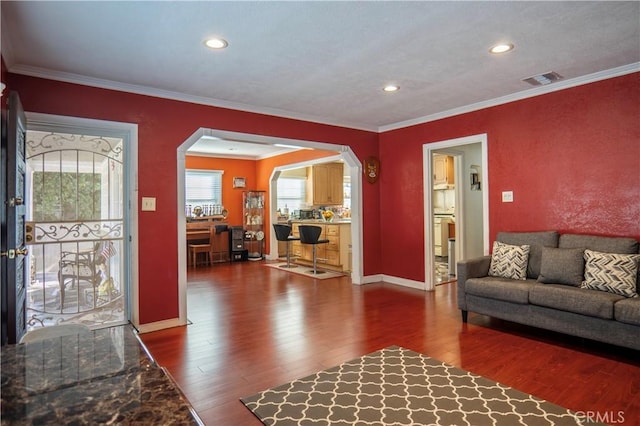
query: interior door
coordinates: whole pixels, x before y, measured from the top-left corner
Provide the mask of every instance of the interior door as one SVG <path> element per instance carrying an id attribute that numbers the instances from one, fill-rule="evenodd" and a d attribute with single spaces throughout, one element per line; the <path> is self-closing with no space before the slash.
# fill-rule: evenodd
<path id="1" fill-rule="evenodd" d="M 9 96 L 7 119 L 2 121 L 7 127 L 2 132 L 2 166 L 3 171 L 2 194 L 2 208 L 0 249 L 2 262 L 1 267 L 2 309 L 2 344 L 9 343 L 17 343 L 26 331 L 26 285 L 27 279 L 25 258 L 27 254 L 25 246 L 25 187 L 26 167 L 25 156 L 26 118 L 17 92 L 11 92 Z"/>

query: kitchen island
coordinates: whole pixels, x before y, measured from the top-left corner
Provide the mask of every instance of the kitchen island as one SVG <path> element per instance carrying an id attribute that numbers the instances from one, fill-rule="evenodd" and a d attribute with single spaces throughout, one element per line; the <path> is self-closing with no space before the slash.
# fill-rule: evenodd
<path id="1" fill-rule="evenodd" d="M 292 235 L 299 237 L 299 231 L 298 227 L 301 225 L 313 225 L 322 227 L 321 239 L 328 239 L 329 243 L 317 245 L 317 263 L 320 268 L 330 270 L 347 273 L 351 271 L 351 220 L 336 220 L 332 222 L 312 219 L 313 220 L 291 220 L 292 231 Z M 295 257 L 295 263 L 309 266 L 313 266 L 313 257 L 312 246 L 307 244 L 303 244 L 299 241 L 294 241 L 291 243 L 292 257 Z"/>
<path id="2" fill-rule="evenodd" d="M 3 346 L 1 350 L 2 385 L 1 392 L 1 410 L 2 424 L 13 425 L 35 424 L 42 425 L 83 424 L 149 424 L 194 425 L 203 424 L 165 370 L 157 365 L 149 355 L 130 325 L 95 330 L 85 335 L 80 334 L 46 339 L 31 343 Z"/>

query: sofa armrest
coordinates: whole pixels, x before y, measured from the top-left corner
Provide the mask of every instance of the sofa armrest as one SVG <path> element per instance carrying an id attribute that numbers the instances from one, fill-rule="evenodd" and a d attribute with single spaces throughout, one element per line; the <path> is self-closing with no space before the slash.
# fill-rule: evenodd
<path id="1" fill-rule="evenodd" d="M 464 311 L 467 311 L 465 286 L 466 284 L 466 280 L 470 278 L 478 278 L 487 276 L 488 274 L 491 261 L 491 256 L 484 256 L 476 258 L 463 260 L 457 262 L 457 292 L 458 308 Z"/>

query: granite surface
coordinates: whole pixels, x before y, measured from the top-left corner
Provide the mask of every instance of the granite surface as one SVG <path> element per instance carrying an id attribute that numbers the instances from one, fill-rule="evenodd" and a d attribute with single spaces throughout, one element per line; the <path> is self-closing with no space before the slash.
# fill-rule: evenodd
<path id="1" fill-rule="evenodd" d="M 202 423 L 170 377 L 150 357 L 130 326 L 120 326 L 91 331 L 88 335 L 76 335 L 53 338 L 31 343 L 4 346 L 1 350 L 1 425 L 26 425 L 96 424 L 195 425 Z"/>

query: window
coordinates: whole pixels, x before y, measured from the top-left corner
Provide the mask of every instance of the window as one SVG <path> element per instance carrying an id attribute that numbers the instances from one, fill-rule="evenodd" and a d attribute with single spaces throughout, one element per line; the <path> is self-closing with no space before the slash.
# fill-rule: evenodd
<path id="1" fill-rule="evenodd" d="M 277 181 L 277 204 L 276 208 L 283 212 L 285 211 L 285 206 L 292 214 L 294 210 L 299 210 L 305 202 L 306 194 L 306 179 L 298 177 L 280 177 Z"/>
<path id="2" fill-rule="evenodd" d="M 351 209 L 351 180 L 349 175 L 345 175 L 343 185 L 344 196 L 343 207 L 346 209 Z"/>
<path id="3" fill-rule="evenodd" d="M 222 209 L 222 171 L 208 170 L 185 170 L 185 191 L 186 215 L 191 216 L 192 209 L 198 206 L 202 207 L 204 215 L 215 214 L 219 214 Z"/>

